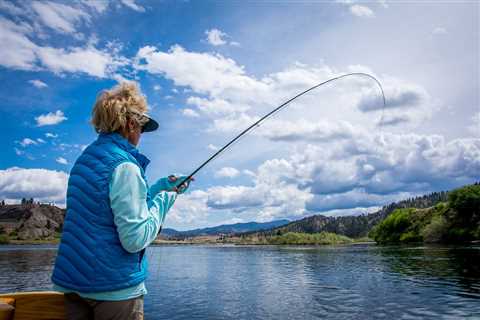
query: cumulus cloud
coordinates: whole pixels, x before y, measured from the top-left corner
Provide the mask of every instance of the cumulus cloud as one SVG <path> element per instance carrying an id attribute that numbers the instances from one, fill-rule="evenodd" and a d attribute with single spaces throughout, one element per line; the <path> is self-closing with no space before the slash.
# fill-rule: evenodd
<path id="1" fill-rule="evenodd" d="M 223 57 L 222 55 L 205 53 L 189 52 L 185 50 L 179 45 L 171 46 L 169 52 L 162 52 L 151 46 L 147 46 L 140 49 L 136 56 L 137 63 L 136 64 L 137 69 L 147 71 L 153 74 L 160 74 L 173 81 L 178 86 L 188 86 L 198 93 L 204 93 L 216 95 L 227 90 L 232 91 L 245 86 L 256 87 L 256 82 L 246 75 L 243 67 L 238 65 L 231 59 Z"/>
<path id="2" fill-rule="evenodd" d="M 37 121 L 37 126 L 55 125 L 64 121 L 68 119 L 61 110 L 57 110 L 56 112 L 52 112 L 35 117 L 36 123 Z"/>
<path id="3" fill-rule="evenodd" d="M 212 29 L 205 31 L 206 36 L 207 34 L 207 42 L 214 46 L 218 46 L 223 45 L 227 43 L 224 38 L 227 36 L 226 33 L 214 28 L 215 29 Z"/>
<path id="4" fill-rule="evenodd" d="M 59 158 L 56 158 L 56 162 L 61 164 L 66 165 L 68 164 L 68 162 L 65 158 L 61 157 L 57 157 Z"/>
<path id="5" fill-rule="evenodd" d="M 362 5 L 355 4 L 355 5 L 350 6 L 350 12 L 354 15 L 360 17 L 371 18 L 375 17 L 375 14 L 374 13 L 369 7 Z"/>
<path id="6" fill-rule="evenodd" d="M 373 210 L 389 203 L 435 190 L 444 190 L 475 181 L 480 171 L 480 139 L 458 139 L 446 142 L 443 137 L 435 135 L 399 134 L 387 134 L 380 139 L 373 132 L 369 142 L 353 137 L 327 149 L 322 145 L 309 145 L 305 148 L 296 150 L 289 158 L 276 158 L 264 161 L 254 172 L 249 171 L 253 184 L 249 186 L 242 185 L 230 186 L 216 186 L 202 191 L 202 197 L 195 200 L 202 202 L 195 204 L 204 208 L 203 215 L 214 214 L 218 211 L 227 210 L 236 212 L 238 216 L 247 215 L 252 216 L 261 221 L 283 218 L 297 218 L 306 214 L 328 213 L 338 215 L 362 213 Z"/>
<path id="7" fill-rule="evenodd" d="M 215 173 L 215 176 L 221 178 L 232 178 L 237 177 L 240 173 L 240 171 L 235 168 L 231 167 L 223 167 Z"/>
<path id="8" fill-rule="evenodd" d="M 47 132 L 46 134 L 45 132 L 45 136 L 48 138 L 57 138 L 58 136 L 58 134 L 55 134 Z"/>
<path id="9" fill-rule="evenodd" d="M 23 198 L 35 198 L 36 200 L 48 202 L 53 201 L 61 203 L 65 202 L 66 191 L 68 178 L 68 174 L 62 171 L 49 170 L 45 169 L 30 169 L 14 167 L 4 170 L 0 170 L 0 198 L 18 201 Z"/>
<path id="10" fill-rule="evenodd" d="M 34 80 L 29 80 L 30 85 L 31 84 L 37 88 L 39 88 L 39 89 L 48 87 L 48 85 L 44 82 L 40 80 L 36 79 L 32 79 Z"/>
<path id="11" fill-rule="evenodd" d="M 431 115 L 436 107 L 428 93 L 422 86 L 386 75 L 377 76 L 384 87 L 388 106 L 384 111 L 379 89 L 369 78 L 347 78 L 321 90 L 321 99 L 313 92 L 288 106 L 290 111 L 264 123 L 252 133 L 257 143 L 263 138 L 279 144 L 276 148 L 268 144 L 274 150 L 283 149 L 288 154 L 284 157 L 276 156 L 262 162 L 255 170 L 247 170 L 251 184 L 219 186 L 205 189 L 189 200 L 189 205 L 196 203 L 197 212 L 204 218 L 219 212 L 232 212 L 265 221 L 280 218 L 294 218 L 309 214 L 326 212 L 338 214 L 348 213 L 361 213 L 394 201 L 439 189 L 447 189 L 474 181 L 476 172 L 480 171 L 480 141 L 472 139 L 461 139 L 449 141 L 438 135 L 423 135 L 388 132 L 374 127 L 379 123 L 393 130 L 393 126 L 416 125 Z M 160 75 L 189 90 L 187 105 L 208 123 L 207 134 L 238 132 L 250 125 L 275 106 L 307 88 L 331 78 L 349 72 L 365 72 L 375 75 L 373 71 L 364 66 L 350 66 L 340 71 L 327 65 L 311 66 L 298 63 L 260 78 L 249 75 L 244 68 L 233 60 L 218 54 L 190 52 L 176 45 L 165 52 L 153 47 L 145 47 L 139 50 L 136 57 L 136 69 Z M 186 205 L 184 211 L 175 217 L 195 220 Z"/>
<path id="12" fill-rule="evenodd" d="M 99 50 L 93 47 L 80 48 L 80 47 L 68 49 L 67 50 L 48 47 L 42 47 L 37 49 L 37 54 L 43 65 L 48 69 L 56 73 L 71 72 L 71 73 L 82 72 L 97 77 L 102 78 L 107 77 L 108 74 L 118 66 L 125 64 L 125 62 L 114 58 L 107 53 Z"/>

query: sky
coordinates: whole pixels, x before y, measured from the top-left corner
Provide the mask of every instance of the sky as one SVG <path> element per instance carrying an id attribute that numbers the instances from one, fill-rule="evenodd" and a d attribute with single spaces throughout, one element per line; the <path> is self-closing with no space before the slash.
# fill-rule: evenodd
<path id="1" fill-rule="evenodd" d="M 0 198 L 14 204 L 24 197 L 65 206 L 65 195 L 69 172 L 81 151 L 97 137 L 89 122 L 92 107 L 99 92 L 123 81 L 137 81 L 147 98 L 151 115 L 161 124 L 158 131 L 142 135 L 139 150 L 151 159 L 147 174 L 150 183 L 169 174 L 188 174 L 238 133 L 279 104 L 307 88 L 330 78 L 351 72 L 366 72 L 378 78 L 384 88 L 387 106 L 383 108 L 379 89 L 373 81 L 365 77 L 345 78 L 314 91 L 299 99 L 248 135 L 197 174 L 189 192 L 178 198 L 166 221 L 166 226 L 182 230 L 228 223 L 285 219 L 295 220 L 316 214 L 335 216 L 368 213 L 392 202 L 435 191 L 451 189 L 480 180 L 479 5 L 477 1 L 443 1 L 439 2 L 383 1 L 192 1 L 93 0 L 75 1 L 0 1 L 0 115 L 2 119 L 0 170 Z"/>

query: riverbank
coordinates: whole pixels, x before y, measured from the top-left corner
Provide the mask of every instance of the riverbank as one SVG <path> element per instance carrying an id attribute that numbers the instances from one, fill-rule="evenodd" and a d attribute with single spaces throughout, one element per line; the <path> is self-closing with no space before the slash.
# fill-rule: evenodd
<path id="1" fill-rule="evenodd" d="M 164 239 L 159 238 L 154 241 L 152 245 L 241 245 L 327 245 L 337 245 L 360 244 L 370 244 L 374 243 L 371 239 L 367 238 L 352 239 L 344 236 L 331 233 L 321 232 L 323 233 L 306 234 L 308 233 L 287 233 L 283 235 L 268 237 L 261 237 L 263 238 L 248 236 L 203 236 L 188 238 L 182 240 Z M 9 240 L 3 243 L 5 245 L 28 245 L 57 244 L 61 241 L 59 238 L 45 240 Z"/>

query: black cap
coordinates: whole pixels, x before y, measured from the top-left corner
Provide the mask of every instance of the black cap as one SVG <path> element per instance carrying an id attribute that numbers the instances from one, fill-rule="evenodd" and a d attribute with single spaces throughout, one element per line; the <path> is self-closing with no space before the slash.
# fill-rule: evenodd
<path id="1" fill-rule="evenodd" d="M 143 116 L 147 117 L 149 119 L 147 123 L 142 127 L 142 132 L 151 132 L 157 130 L 159 126 L 158 122 L 153 119 L 149 116 L 145 114 Z"/>

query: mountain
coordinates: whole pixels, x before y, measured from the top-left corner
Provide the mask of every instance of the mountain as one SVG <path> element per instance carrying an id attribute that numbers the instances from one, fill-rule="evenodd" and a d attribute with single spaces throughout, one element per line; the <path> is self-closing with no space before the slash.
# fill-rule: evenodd
<path id="1" fill-rule="evenodd" d="M 374 226 L 384 219 L 396 209 L 403 208 L 427 208 L 436 205 L 437 203 L 447 201 L 448 196 L 448 192 L 442 191 L 389 204 L 378 211 L 367 215 L 352 216 L 330 217 L 319 215 L 315 215 L 291 222 L 283 226 L 272 228 L 273 229 L 257 232 L 246 232 L 245 236 L 251 235 L 264 236 L 280 235 L 288 232 L 309 233 L 314 233 L 325 232 L 334 233 L 352 238 L 358 238 L 366 236 L 373 226 Z"/>
<path id="2" fill-rule="evenodd" d="M 47 239 L 52 239 L 60 234 L 63 225 L 65 210 L 52 205 L 35 203 L 31 202 L 18 205 L 0 205 L 0 233 L 5 233 L 10 238 L 22 240 Z"/>
<path id="3" fill-rule="evenodd" d="M 253 222 L 230 224 L 226 224 L 213 227 L 204 228 L 196 229 L 185 231 L 179 231 L 169 228 L 163 229 L 161 235 L 168 238 L 181 239 L 192 237 L 201 236 L 222 235 L 235 234 L 240 233 L 253 232 L 275 228 L 276 228 L 289 223 L 291 221 L 283 219 L 285 220 L 277 220 L 263 223 Z"/>

